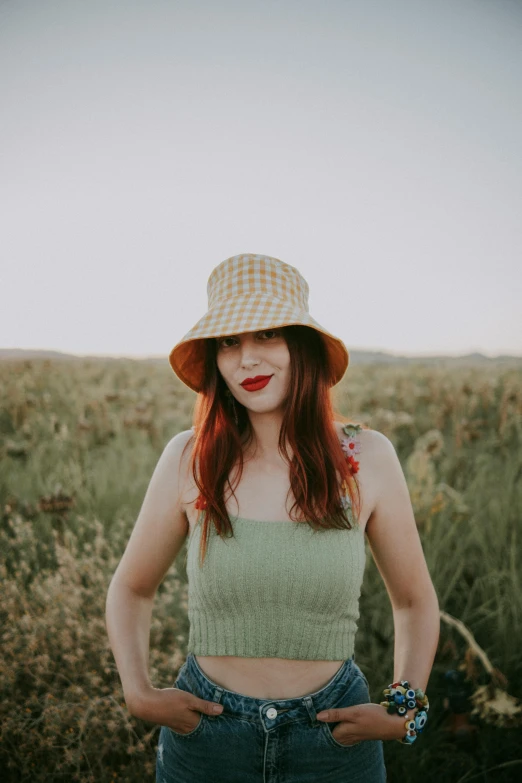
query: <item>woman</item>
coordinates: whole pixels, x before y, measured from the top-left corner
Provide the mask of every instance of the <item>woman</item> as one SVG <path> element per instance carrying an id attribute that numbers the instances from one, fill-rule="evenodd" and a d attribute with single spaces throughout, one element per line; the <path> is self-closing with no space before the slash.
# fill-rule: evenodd
<path id="1" fill-rule="evenodd" d="M 128 545 L 110 585 L 107 600 L 107 628 L 129 710 L 135 716 L 161 725 L 157 757 L 157 781 L 231 783 L 384 782 L 383 740 L 413 741 L 423 728 L 428 706 L 425 692 L 439 637 L 438 603 L 422 551 L 406 483 L 393 444 L 379 432 L 348 423 L 332 409 L 331 387 L 341 380 L 350 360 L 346 347 L 308 314 L 308 285 L 297 269 L 269 256 L 244 254 L 227 259 L 214 269 L 208 281 L 209 310 L 171 351 L 170 364 L 179 378 L 198 394 L 193 429 L 178 434 L 167 444 L 155 470 Z M 390 595 L 395 628 L 393 680 L 380 704 L 370 702 L 368 683 L 353 657 L 360 591 L 365 562 L 364 535 Z M 148 677 L 148 642 L 154 594 L 186 540 L 190 628 L 187 658 L 173 687 L 156 688 Z"/>

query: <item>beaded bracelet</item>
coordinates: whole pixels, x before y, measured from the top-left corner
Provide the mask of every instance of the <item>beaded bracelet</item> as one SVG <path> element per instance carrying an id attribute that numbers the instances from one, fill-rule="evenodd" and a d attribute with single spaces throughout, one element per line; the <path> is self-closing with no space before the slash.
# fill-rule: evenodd
<path id="1" fill-rule="evenodd" d="M 404 744 L 410 745 L 417 739 L 417 735 L 422 733 L 428 718 L 429 703 L 427 695 L 420 689 L 411 689 L 408 681 L 405 680 L 393 683 L 383 690 L 385 700 L 379 703 L 390 713 L 394 713 L 401 716 L 405 715 L 408 710 L 415 709 L 416 711 L 413 719 L 409 719 L 405 722 L 406 734 L 403 738 L 396 740 Z"/>

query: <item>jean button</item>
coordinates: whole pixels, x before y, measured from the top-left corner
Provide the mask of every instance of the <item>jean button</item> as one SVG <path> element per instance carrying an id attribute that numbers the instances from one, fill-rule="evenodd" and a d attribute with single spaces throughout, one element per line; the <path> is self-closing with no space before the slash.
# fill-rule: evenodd
<path id="1" fill-rule="evenodd" d="M 267 710 L 266 714 L 269 719 L 274 719 L 277 715 L 277 711 L 276 709 L 272 707 Z"/>

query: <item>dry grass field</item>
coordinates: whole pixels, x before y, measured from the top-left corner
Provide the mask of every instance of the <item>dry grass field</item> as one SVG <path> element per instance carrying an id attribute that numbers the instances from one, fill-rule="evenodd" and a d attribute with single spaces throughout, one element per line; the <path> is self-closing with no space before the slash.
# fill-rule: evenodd
<path id="1" fill-rule="evenodd" d="M 124 360 L 40 360 L 0 361 L 0 573 L 2 582 L 0 684 L 0 780 L 5 781 L 79 781 L 97 783 L 153 781 L 159 727 L 132 718 L 127 711 L 106 633 L 104 616 L 106 591 L 140 507 L 150 477 L 164 445 L 176 433 L 191 426 L 195 395 L 179 383 L 167 364 Z M 430 717 L 425 733 L 412 747 L 384 743 L 389 783 L 494 783 L 522 780 L 522 568 L 522 364 L 459 366 L 421 364 L 352 366 L 335 392 L 336 408 L 345 415 L 384 433 L 394 442 L 406 475 L 426 556 L 444 615 L 438 652 L 429 685 Z M 156 687 L 170 687 L 185 656 L 188 635 L 186 574 L 183 568 L 184 549 L 157 592 L 151 631 L 150 671 Z M 370 681 L 374 701 L 392 675 L 393 631 L 391 610 L 385 589 L 368 552 L 355 657 Z"/>

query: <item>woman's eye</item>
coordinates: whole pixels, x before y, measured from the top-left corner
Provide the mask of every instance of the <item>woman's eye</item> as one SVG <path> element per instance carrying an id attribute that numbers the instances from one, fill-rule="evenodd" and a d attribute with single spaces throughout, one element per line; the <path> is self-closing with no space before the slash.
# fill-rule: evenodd
<path id="1" fill-rule="evenodd" d="M 265 330 L 260 333 L 261 334 L 277 336 L 278 336 L 278 331 L 276 330 Z"/>
<path id="2" fill-rule="evenodd" d="M 225 341 L 230 340 L 234 340 L 234 338 L 230 337 L 224 337 L 226 338 L 223 338 L 219 341 L 219 345 L 222 346 L 229 347 L 225 345 Z"/>

